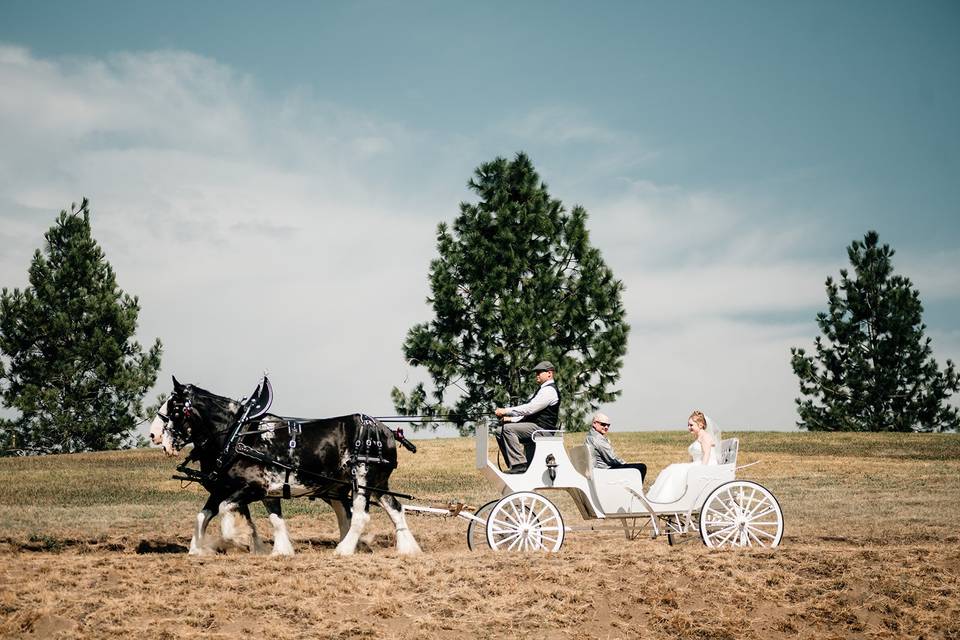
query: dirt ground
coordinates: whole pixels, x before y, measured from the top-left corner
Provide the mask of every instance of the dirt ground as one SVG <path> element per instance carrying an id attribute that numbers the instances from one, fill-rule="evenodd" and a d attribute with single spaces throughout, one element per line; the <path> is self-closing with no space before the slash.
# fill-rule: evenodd
<path id="1" fill-rule="evenodd" d="M 53 549 L 43 540 L 4 543 L 0 573 L 0 636 L 34 638 L 235 638 L 243 636 L 297 638 L 456 638 L 460 637 L 679 638 L 960 638 L 960 540 L 955 536 L 937 540 L 870 541 L 838 536 L 801 540 L 788 535 L 776 550 L 708 550 L 697 540 L 671 548 L 663 538 L 630 540 L 612 531 L 572 533 L 559 554 L 549 556 L 467 551 L 464 521 L 418 517 L 411 523 L 426 553 L 413 559 L 395 554 L 384 514 L 374 517 L 372 538 L 354 558 L 336 558 L 331 552 L 337 538 L 332 516 L 327 523 L 292 518 L 298 552 L 294 558 L 255 557 L 238 548 L 211 557 L 186 557 L 187 537 L 164 532 L 150 536 L 58 541 Z"/>
<path id="2" fill-rule="evenodd" d="M 628 540 L 618 531 L 571 532 L 557 555 L 469 552 L 463 519 L 410 515 L 410 525 L 425 553 L 403 558 L 394 552 L 392 527 L 383 511 L 374 510 L 368 537 L 352 559 L 332 555 L 338 536 L 333 513 L 294 500 L 288 522 L 297 555 L 291 558 L 253 556 L 241 545 L 204 557 L 186 556 L 193 517 L 203 498 L 167 480 L 171 463 L 152 454 L 92 454 L 81 469 L 71 460 L 0 462 L 0 600 L 0 638 L 426 638 L 687 638 L 691 639 L 910 638 L 960 640 L 960 540 L 956 526 L 960 468 L 955 441 L 935 441 L 928 450 L 891 440 L 879 442 L 868 456 L 859 442 L 849 446 L 839 439 L 815 441 L 818 457 L 806 453 L 810 440 L 782 442 L 771 436 L 748 444 L 768 448 L 753 475 L 776 493 L 785 513 L 786 533 L 779 549 L 707 550 L 698 539 L 671 547 L 664 538 Z M 476 500 L 489 489 L 464 462 L 470 442 L 423 448 L 416 464 L 403 467 L 396 485 L 421 495 L 433 492 Z M 678 445 L 649 438 L 636 442 L 658 466 L 667 463 Z M 100 468 L 104 474 L 97 493 L 84 492 L 71 477 L 92 479 Z M 47 477 L 69 478 L 45 493 L 32 480 Z M 272 539 L 261 508 L 254 511 L 262 536 Z M 560 506 L 569 524 L 584 525 L 575 512 Z"/>

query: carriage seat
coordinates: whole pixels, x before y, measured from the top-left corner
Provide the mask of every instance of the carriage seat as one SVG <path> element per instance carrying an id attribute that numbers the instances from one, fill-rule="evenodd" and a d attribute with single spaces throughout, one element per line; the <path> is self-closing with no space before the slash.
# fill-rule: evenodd
<path id="1" fill-rule="evenodd" d="M 569 452 L 569 457 L 574 468 L 578 472 L 589 480 L 591 479 L 591 474 L 593 467 L 593 456 L 586 444 L 572 447 Z"/>
<path id="2" fill-rule="evenodd" d="M 622 512 L 635 501 L 631 489 L 642 493 L 642 477 L 639 471 L 635 469 L 601 469 L 594 466 L 594 454 L 589 445 L 585 444 L 570 448 L 569 457 L 575 469 L 587 478 L 594 492 L 594 497 L 605 513 L 615 513 Z"/>
<path id="3" fill-rule="evenodd" d="M 722 465 L 729 464 L 736 464 L 739 445 L 739 440 L 735 438 L 721 440 L 717 453 L 718 464 Z"/>

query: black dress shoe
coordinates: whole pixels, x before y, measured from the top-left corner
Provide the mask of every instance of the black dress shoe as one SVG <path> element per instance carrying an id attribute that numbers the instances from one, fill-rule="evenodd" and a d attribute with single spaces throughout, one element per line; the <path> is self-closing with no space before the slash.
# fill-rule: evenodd
<path id="1" fill-rule="evenodd" d="M 526 472 L 528 468 L 528 465 L 515 465 L 509 469 L 506 473 L 513 474 L 521 474 Z"/>

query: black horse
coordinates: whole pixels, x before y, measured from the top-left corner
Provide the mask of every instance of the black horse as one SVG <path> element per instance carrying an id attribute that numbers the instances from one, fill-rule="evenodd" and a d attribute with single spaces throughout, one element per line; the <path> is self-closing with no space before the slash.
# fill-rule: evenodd
<path id="1" fill-rule="evenodd" d="M 400 554 L 420 553 L 420 549 L 408 527 L 400 504 L 388 488 L 389 477 L 397 464 L 396 440 L 392 431 L 381 423 L 360 414 L 325 419 L 301 420 L 266 414 L 248 422 L 243 418 L 244 404 L 189 384 L 183 385 L 173 378 L 174 389 L 167 403 L 167 430 L 172 437 L 174 451 L 189 443 L 194 443 L 186 463 L 199 462 L 200 472 L 190 470 L 192 478 L 202 483 L 210 494 L 196 521 L 189 553 L 198 554 L 204 551 L 204 532 L 212 517 L 218 513 L 228 522 L 233 522 L 229 515 L 236 509 L 252 523 L 247 505 L 255 501 L 263 501 L 274 529 L 274 554 L 293 555 L 293 550 L 280 509 L 279 497 L 309 496 L 323 499 L 331 504 L 341 524 L 341 539 L 335 550 L 340 555 L 352 554 L 369 519 L 369 502 L 374 499 L 389 515 L 396 528 L 396 548 Z M 255 548 L 259 541 L 253 528 Z"/>

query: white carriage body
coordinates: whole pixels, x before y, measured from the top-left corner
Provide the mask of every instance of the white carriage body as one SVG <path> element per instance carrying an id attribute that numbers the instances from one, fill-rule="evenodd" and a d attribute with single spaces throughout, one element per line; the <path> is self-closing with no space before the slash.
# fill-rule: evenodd
<path id="1" fill-rule="evenodd" d="M 535 435 L 536 450 L 526 472 L 519 474 L 507 474 L 498 469 L 488 457 L 488 429 L 486 425 L 477 425 L 477 467 L 500 491 L 502 495 L 523 491 L 564 490 L 571 496 L 585 519 L 635 518 L 645 516 L 689 515 L 700 510 L 708 495 L 721 485 L 735 479 L 738 442 L 735 438 L 721 441 L 717 465 L 692 465 L 688 471 L 686 492 L 676 500 L 668 503 L 653 502 L 644 495 L 641 473 L 635 469 L 599 469 L 594 467 L 592 454 L 587 445 L 574 446 L 568 454 L 564 445 L 562 432 L 542 432 Z M 550 469 L 552 465 L 555 475 L 551 480 Z M 547 465 L 551 455 L 555 464 Z"/>
<path id="2" fill-rule="evenodd" d="M 482 542 L 497 551 L 559 551 L 567 532 L 582 529 L 622 528 L 629 539 L 636 538 L 648 524 L 653 538 L 665 532 L 669 542 L 693 538 L 684 534 L 697 532 L 706 546 L 778 546 L 783 534 L 783 513 L 774 495 L 756 482 L 736 480 L 739 441 L 735 438 L 720 441 L 717 465 L 692 465 L 688 468 L 685 493 L 671 503 L 653 502 L 644 495 L 641 473 L 635 469 L 598 469 L 594 467 L 592 453 L 586 444 L 573 447 L 569 453 L 564 446 L 563 431 L 542 431 L 534 434 L 535 450 L 526 472 L 518 474 L 503 473 L 489 458 L 489 429 L 486 423 L 477 424 L 476 468 L 497 488 L 502 497 L 487 503 L 470 512 L 460 502 L 445 509 L 407 505 L 405 510 L 463 517 L 468 520 L 467 545 L 473 550 Z M 557 506 L 541 494 L 548 490 L 563 491 L 570 496 L 585 520 L 607 520 L 604 524 L 575 527 L 565 524 Z"/>

